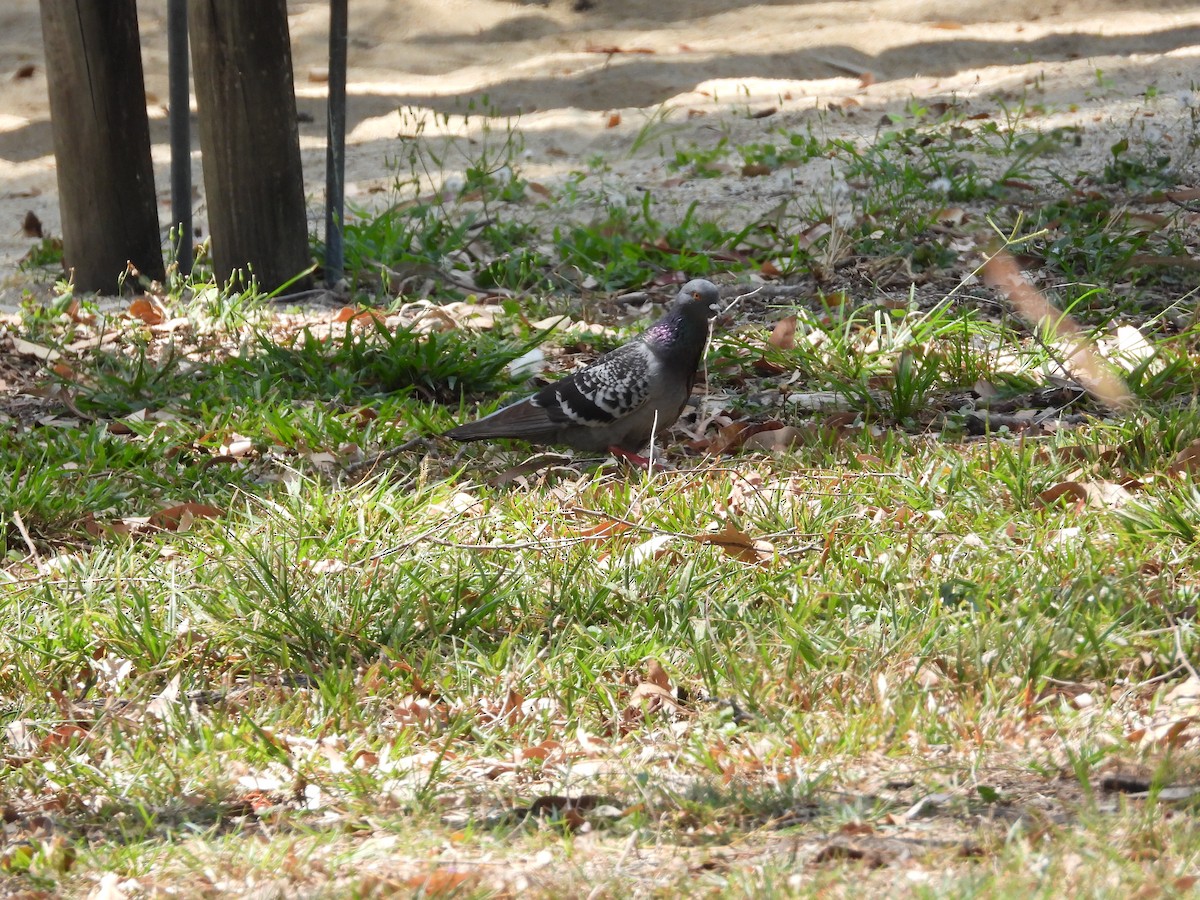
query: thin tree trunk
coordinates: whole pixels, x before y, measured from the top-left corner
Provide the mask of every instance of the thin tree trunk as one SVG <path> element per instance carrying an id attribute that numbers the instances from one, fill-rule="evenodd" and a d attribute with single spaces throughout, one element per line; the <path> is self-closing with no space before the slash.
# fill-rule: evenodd
<path id="1" fill-rule="evenodd" d="M 310 264 L 286 0 L 255 0 L 246 3 L 223 0 L 190 0 L 189 13 L 194 79 L 199 115 L 199 131 L 215 273 L 224 281 L 237 270 L 247 268 L 262 290 L 271 291 L 292 281 L 297 287 L 307 285 L 307 278 L 293 282 Z"/>
<path id="2" fill-rule="evenodd" d="M 135 0 L 41 0 L 41 15 L 62 221 L 64 262 L 73 271 L 76 289 L 114 293 L 129 263 L 151 278 L 164 279 L 164 274 Z"/>

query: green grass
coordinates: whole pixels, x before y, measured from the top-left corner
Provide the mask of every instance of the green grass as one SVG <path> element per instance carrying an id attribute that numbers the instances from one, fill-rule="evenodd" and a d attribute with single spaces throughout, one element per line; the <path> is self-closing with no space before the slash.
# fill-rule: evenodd
<path id="1" fill-rule="evenodd" d="M 23 338 L 56 348 L 116 328 L 117 340 L 66 358 L 56 372 L 16 362 L 0 445 L 0 747 L 0 888 L 84 896 L 109 872 L 127 892 L 242 893 L 273 884 L 281 893 L 494 895 L 808 895 L 848 888 L 910 896 L 1127 896 L 1147 885 L 1183 895 L 1197 872 L 1195 703 L 1183 689 L 1197 654 L 1200 493 L 1176 464 L 1199 437 L 1197 325 L 1182 315 L 1187 293 L 1157 271 L 1113 295 L 1079 283 L 1130 271 L 1130 256 L 1193 238 L 1182 221 L 1141 242 L 1114 198 L 1076 203 L 1056 179 L 1042 182 L 1042 216 L 1014 202 L 993 170 L 956 164 L 994 156 L 1004 178 L 1025 177 L 1056 150 L 1011 122 L 965 136 L 961 119 L 911 105 L 872 147 L 789 138 L 739 149 L 748 163 L 801 166 L 834 152 L 870 181 L 840 249 L 819 241 L 796 257 L 797 270 L 822 257 L 830 280 L 793 300 L 743 301 L 708 349 L 705 416 L 661 440 L 672 470 L 649 475 L 584 458 L 525 473 L 523 446 L 453 446 L 435 439 L 375 467 L 357 464 L 518 393 L 506 364 L 540 344 L 555 376 L 642 326 L 545 335 L 530 324 L 554 309 L 610 321 L 579 293 L 582 274 L 607 294 L 675 272 L 732 281 L 793 246 L 786 231 L 711 222 L 694 206 L 672 221 L 651 201 L 609 209 L 604 220 L 549 226 L 441 201 L 392 208 L 347 230 L 357 303 L 389 308 L 348 325 L 320 312 L 282 317 L 252 291 L 226 292 L 197 278 L 164 299 L 187 326 L 163 335 L 130 320 L 71 321 L 69 295 L 10 326 Z M 1046 324 L 1028 323 L 973 277 L 981 258 L 935 253 L 900 293 L 872 289 L 844 274 L 843 252 L 870 263 L 963 239 L 985 249 L 999 231 L 1014 252 L 1041 253 L 1057 280 L 1045 292 L 1102 350 L 1132 398 L 1121 414 L 1069 386 L 1068 350 Z M 503 304 L 491 328 L 422 332 L 391 297 L 390 278 L 453 271 L 531 295 Z M 492 211 L 533 202 L 519 169 L 493 147 L 472 183 Z M 716 456 L 720 431 L 737 421 L 795 428 L 796 443 L 778 456 L 734 446 Z M 944 225 L 927 187 L 938 172 L 958 173 L 977 225 Z M 1109 347 L 1119 327 L 1139 329 L 1150 355 L 1122 360 Z M 794 345 L 767 340 L 777 320 L 796 316 Z M 188 512 L 155 529 L 146 517 L 188 503 Z M 470 291 L 439 280 L 441 300 Z"/>

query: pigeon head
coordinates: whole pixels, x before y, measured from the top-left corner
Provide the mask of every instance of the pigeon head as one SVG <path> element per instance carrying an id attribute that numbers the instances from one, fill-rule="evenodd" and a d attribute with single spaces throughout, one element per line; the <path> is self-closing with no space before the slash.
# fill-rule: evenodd
<path id="1" fill-rule="evenodd" d="M 721 308 L 719 292 L 716 285 L 706 279 L 693 279 L 682 286 L 672 304 L 672 311 L 678 310 L 692 314 L 701 314 L 705 320 L 710 319 L 720 312 Z"/>

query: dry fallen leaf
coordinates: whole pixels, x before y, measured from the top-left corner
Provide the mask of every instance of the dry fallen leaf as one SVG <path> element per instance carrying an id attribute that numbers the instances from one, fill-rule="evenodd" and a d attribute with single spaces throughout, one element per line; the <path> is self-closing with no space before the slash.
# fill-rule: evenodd
<path id="1" fill-rule="evenodd" d="M 647 671 L 643 681 L 655 684 L 661 688 L 669 691 L 671 687 L 670 680 L 660 661 L 653 658 L 647 659 Z"/>
<path id="2" fill-rule="evenodd" d="M 127 311 L 129 315 L 141 321 L 147 325 L 158 325 L 166 320 L 165 309 L 157 299 L 147 295 L 142 295 L 132 300 Z"/>
<path id="3" fill-rule="evenodd" d="M 471 893 L 471 889 L 478 884 L 480 877 L 477 872 L 463 871 L 447 868 L 438 868 L 428 873 L 412 876 L 404 882 L 404 886 L 416 892 L 419 897 L 453 897 Z M 389 896 L 392 892 L 387 890 L 383 890 L 372 894 L 378 896 Z"/>
<path id="4" fill-rule="evenodd" d="M 1085 507 L 1101 508 L 1108 507 L 1120 507 L 1131 498 L 1129 491 L 1122 485 L 1102 480 L 1084 482 L 1072 481 L 1061 482 L 1040 493 L 1037 500 L 1042 507 L 1050 507 L 1066 499 L 1073 501 L 1074 508 L 1077 512 Z"/>
<path id="5" fill-rule="evenodd" d="M 376 309 L 361 309 L 351 306 L 345 306 L 338 310 L 331 321 L 338 323 L 357 322 L 371 320 L 383 324 L 387 317 L 383 311 Z"/>
<path id="6" fill-rule="evenodd" d="M 190 526 L 193 520 L 197 518 L 219 518 L 225 514 L 222 509 L 209 505 L 193 502 L 186 502 L 160 510 L 149 517 L 146 523 L 152 527 L 168 531 L 186 531 Z"/>
<path id="7" fill-rule="evenodd" d="M 25 237 L 34 238 L 44 238 L 43 226 L 37 215 L 30 209 L 23 218 L 22 225 L 22 232 Z"/>
<path id="8" fill-rule="evenodd" d="M 759 451 L 773 453 L 784 453 L 788 451 L 801 441 L 803 437 L 801 430 L 793 426 L 785 426 L 781 428 L 760 431 L 747 437 L 743 442 L 743 451 Z"/>
<path id="9" fill-rule="evenodd" d="M 774 327 L 768 341 L 770 345 L 781 350 L 789 350 L 795 348 L 795 335 L 797 327 L 797 316 L 791 315 L 779 320 Z"/>
<path id="10" fill-rule="evenodd" d="M 774 545 L 764 540 L 756 539 L 727 523 L 720 532 L 698 535 L 694 538 L 697 542 L 716 544 L 728 554 L 744 562 L 765 566 L 772 564 L 775 560 Z"/>
<path id="11" fill-rule="evenodd" d="M 629 710 L 644 709 L 646 713 L 652 714 L 664 708 L 668 708 L 676 712 L 684 712 L 683 708 L 671 691 L 649 681 L 640 683 L 631 694 Z"/>
<path id="12" fill-rule="evenodd" d="M 1173 461 L 1168 467 L 1168 473 L 1173 476 L 1194 475 L 1200 470 L 1200 438 L 1193 441 L 1176 455 Z"/>
<path id="13" fill-rule="evenodd" d="M 597 524 L 579 530 L 577 534 L 581 537 L 592 539 L 599 539 L 613 537 L 626 531 L 632 527 L 629 523 L 613 520 L 606 520 Z"/>

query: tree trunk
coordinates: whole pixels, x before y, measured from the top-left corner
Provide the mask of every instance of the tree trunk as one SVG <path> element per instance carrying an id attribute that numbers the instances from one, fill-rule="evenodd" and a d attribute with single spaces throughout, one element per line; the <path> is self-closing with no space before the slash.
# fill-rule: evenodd
<path id="1" fill-rule="evenodd" d="M 223 0 L 190 0 L 189 13 L 193 70 L 199 117 L 199 131 L 215 273 L 223 281 L 245 266 L 263 291 L 272 291 L 287 283 L 304 286 L 308 280 L 292 281 L 310 265 L 286 0 L 255 0 L 246 3 Z"/>
<path id="2" fill-rule="evenodd" d="M 41 0 L 41 15 L 62 221 L 64 263 L 73 270 L 76 289 L 114 293 L 130 262 L 146 276 L 162 280 L 164 274 L 135 0 Z"/>

